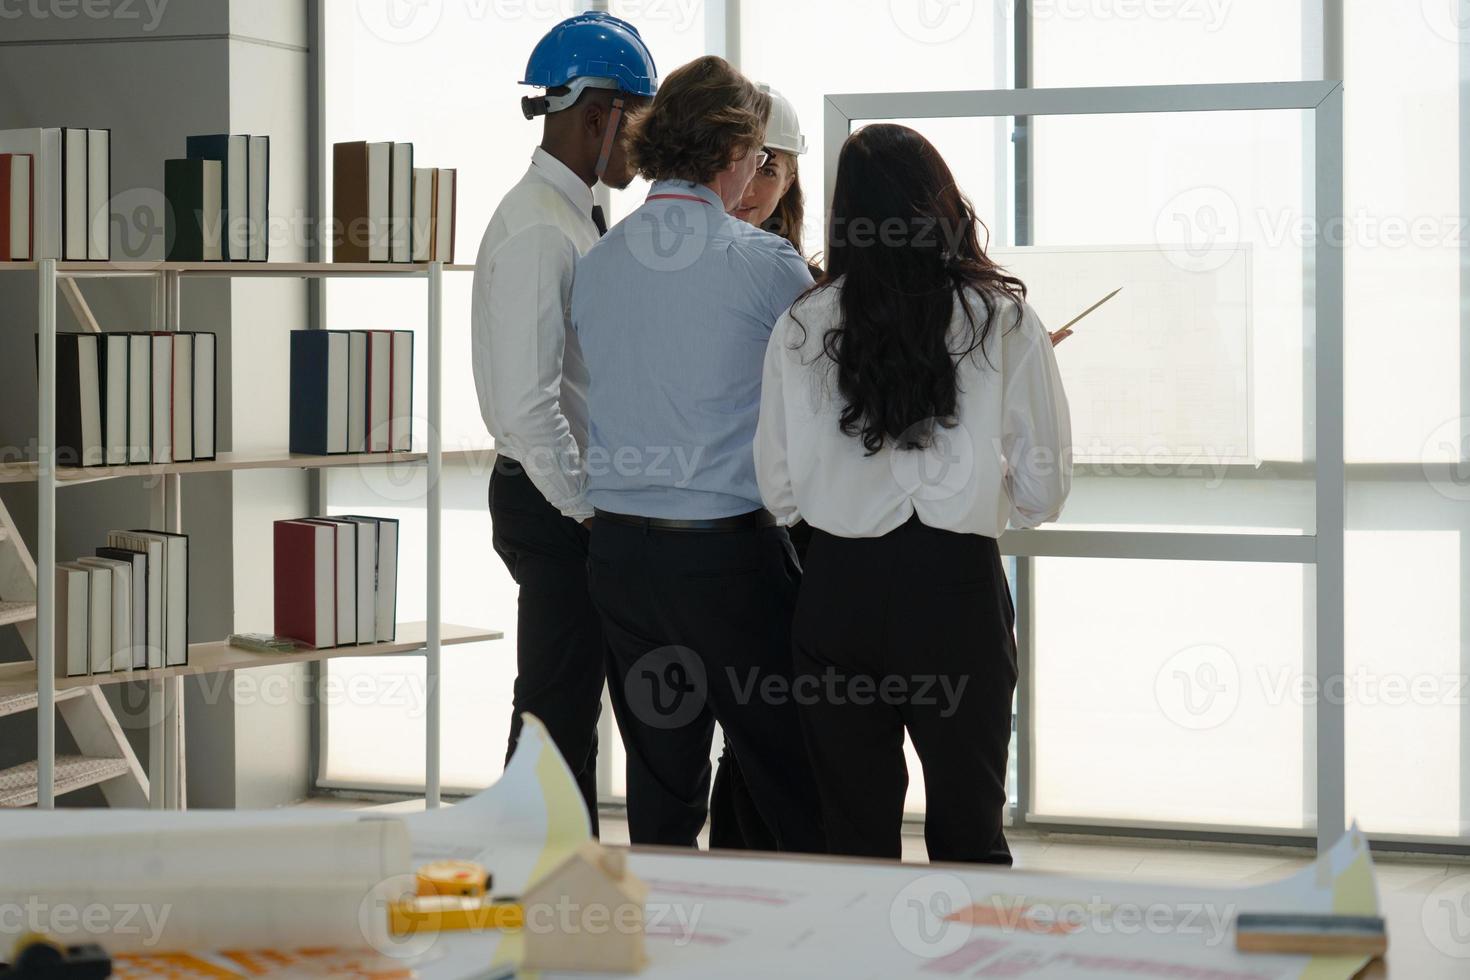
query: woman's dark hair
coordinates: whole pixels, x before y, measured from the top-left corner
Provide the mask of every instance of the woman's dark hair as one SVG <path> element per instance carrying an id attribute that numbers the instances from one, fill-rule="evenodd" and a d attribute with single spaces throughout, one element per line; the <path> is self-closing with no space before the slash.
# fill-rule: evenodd
<path id="1" fill-rule="evenodd" d="M 805 217 L 805 202 L 799 174 L 798 157 L 786 151 L 776 150 L 773 155 L 785 158 L 789 164 L 791 175 L 791 184 L 778 202 L 770 218 L 762 225 L 762 229 L 786 239 L 795 249 L 799 255 L 803 255 L 803 228 Z"/>
<path id="2" fill-rule="evenodd" d="M 936 427 L 956 425 L 959 361 L 979 351 L 991 333 L 1003 296 L 1019 307 L 1027 294 L 1024 282 L 1007 274 L 985 254 L 977 229 L 983 227 L 938 151 L 917 131 L 894 124 L 871 124 L 850 136 L 841 150 L 828 229 L 826 276 L 808 292 L 840 287 L 839 323 L 824 334 L 823 351 L 835 364 L 838 390 L 846 403 L 839 420 L 843 433 L 860 439 L 870 456 L 890 442 L 902 450 L 928 447 Z M 956 344 L 950 337 L 955 302 L 961 303 L 968 326 Z M 985 308 L 977 313 L 965 291 L 977 293 Z"/>
<path id="3" fill-rule="evenodd" d="M 690 62 L 663 79 L 651 104 L 630 113 L 624 130 L 629 156 L 641 175 L 649 180 L 678 179 L 705 184 L 744 153 L 759 149 L 771 108 L 771 98 L 721 57 L 707 55 Z"/>

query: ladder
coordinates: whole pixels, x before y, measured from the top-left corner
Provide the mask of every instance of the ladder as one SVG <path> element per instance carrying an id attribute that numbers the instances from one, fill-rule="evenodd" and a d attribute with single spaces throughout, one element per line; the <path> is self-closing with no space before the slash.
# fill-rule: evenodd
<path id="1" fill-rule="evenodd" d="M 57 693 L 55 707 L 72 735 L 80 754 L 56 757 L 54 775 L 55 796 L 98 785 L 110 807 L 146 808 L 150 805 L 149 780 L 100 686 L 69 688 Z M 37 606 L 36 565 L 4 504 L 0 500 L 0 627 L 15 626 L 32 659 L 35 658 Z M 33 761 L 0 771 L 0 807 L 25 807 L 38 803 L 38 764 Z M 38 694 L 31 692 L 0 697 L 0 717 L 40 709 Z M 98 330 L 89 310 L 83 317 L 77 307 L 86 308 L 79 293 L 69 279 L 62 289 L 86 329 Z"/>

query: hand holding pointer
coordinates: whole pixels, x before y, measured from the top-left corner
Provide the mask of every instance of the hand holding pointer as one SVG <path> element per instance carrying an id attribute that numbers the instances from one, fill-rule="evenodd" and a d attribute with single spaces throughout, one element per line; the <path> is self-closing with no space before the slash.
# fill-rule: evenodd
<path id="1" fill-rule="evenodd" d="M 1119 287 L 1057 330 L 1049 334 L 1051 342 L 1054 347 L 1073 334 L 1072 327 L 1082 319 L 1087 316 L 1117 295 L 1123 287 Z"/>

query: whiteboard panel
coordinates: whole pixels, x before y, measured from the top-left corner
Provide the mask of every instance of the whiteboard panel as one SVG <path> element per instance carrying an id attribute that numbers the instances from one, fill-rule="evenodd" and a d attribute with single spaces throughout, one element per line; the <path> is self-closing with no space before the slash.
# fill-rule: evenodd
<path id="1" fill-rule="evenodd" d="M 1120 286 L 1123 291 L 1074 326 L 1075 333 L 1055 350 L 1070 404 L 1076 462 L 1128 465 L 1254 463 L 1251 402 L 1251 255 L 1248 243 L 1203 247 L 1110 246 L 993 248 L 990 257 L 1028 285 L 1028 300 L 1049 330 L 1054 331 Z"/>

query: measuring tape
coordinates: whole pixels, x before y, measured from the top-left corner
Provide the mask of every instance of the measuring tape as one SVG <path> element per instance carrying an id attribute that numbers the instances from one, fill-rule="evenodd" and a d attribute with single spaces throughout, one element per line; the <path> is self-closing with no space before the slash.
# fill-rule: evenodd
<path id="1" fill-rule="evenodd" d="M 424 865 L 417 871 L 417 896 L 434 896 L 481 897 L 487 895 L 492 885 L 492 877 L 484 866 L 475 862 L 459 860 L 441 860 Z"/>

